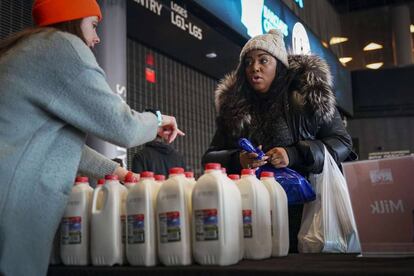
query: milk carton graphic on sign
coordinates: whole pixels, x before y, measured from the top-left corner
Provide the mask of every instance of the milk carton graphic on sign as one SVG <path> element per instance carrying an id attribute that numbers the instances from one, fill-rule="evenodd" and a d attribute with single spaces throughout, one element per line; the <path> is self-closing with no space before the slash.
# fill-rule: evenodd
<path id="1" fill-rule="evenodd" d="M 249 259 L 259 259 L 270 258 L 272 251 L 271 227 L 270 210 L 270 205 L 269 192 L 261 181 L 256 178 L 254 169 L 242 169 L 242 176 L 238 183 L 242 199 L 242 207 L 244 235 L 244 258 Z"/>
<path id="2" fill-rule="evenodd" d="M 288 205 L 286 193 L 279 183 L 275 180 L 273 172 L 267 172 L 265 171 L 261 173 L 261 177 L 260 179 L 265 186 L 269 192 L 270 198 L 271 215 L 272 231 L 272 257 L 287 256 L 289 249 L 289 234 L 288 211 Z"/>
<path id="3" fill-rule="evenodd" d="M 91 250 L 92 264 L 100 266 L 100 265 L 111 266 L 116 264 L 120 265 L 124 263 L 124 245 L 121 238 L 127 233 L 123 233 L 122 217 L 125 217 L 125 203 L 128 191 L 127 188 L 120 184 L 116 175 L 107 175 L 105 178 L 105 185 L 101 185 L 96 188 L 94 192 L 92 204 L 91 237 Z M 102 192 L 102 209 L 97 209 L 98 197 L 99 193 Z"/>
<path id="4" fill-rule="evenodd" d="M 158 251 L 160 262 L 167 266 L 176 265 L 187 265 L 191 264 L 190 222 L 190 215 L 188 198 L 186 192 L 186 187 L 189 183 L 185 177 L 183 168 L 171 168 L 169 171 L 169 178 L 162 185 L 158 193 L 156 213 L 157 222 Z"/>
<path id="5" fill-rule="evenodd" d="M 90 237 L 89 235 L 90 231 L 90 213 L 93 190 L 89 185 L 87 177 L 76 177 L 75 184 L 72 189 L 60 226 L 61 231 L 60 240 L 60 253 L 62 262 L 66 265 L 88 265 L 90 261 L 89 257 Z"/>
<path id="6" fill-rule="evenodd" d="M 131 188 L 129 191 L 127 199 L 127 237 L 126 252 L 128 261 L 132 265 L 153 266 L 157 264 L 157 247 L 155 207 L 156 207 L 156 198 L 158 191 L 157 183 L 155 181 L 153 172 L 145 171 L 141 173 L 141 178 L 138 184 Z"/>
<path id="7" fill-rule="evenodd" d="M 240 227 L 242 222 L 241 213 L 241 204 L 240 193 L 234 183 L 228 179 L 226 175 L 222 173 L 220 164 L 216 163 L 210 163 L 205 165 L 205 172 L 198 180 L 193 191 L 192 199 L 193 213 L 192 225 L 193 247 L 193 253 L 195 261 L 203 265 L 229 265 L 237 263 L 240 258 Z"/>

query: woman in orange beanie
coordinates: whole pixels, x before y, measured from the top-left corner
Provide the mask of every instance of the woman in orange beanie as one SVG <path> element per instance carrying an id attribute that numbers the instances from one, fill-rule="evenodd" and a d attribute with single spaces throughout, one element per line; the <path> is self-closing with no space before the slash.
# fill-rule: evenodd
<path id="1" fill-rule="evenodd" d="M 170 143 L 179 135 L 185 135 L 178 129 L 175 117 L 163 115 L 159 112 L 149 112 L 139 113 L 133 110 L 118 96 L 112 92 L 90 48 L 100 42 L 95 29 L 102 18 L 100 9 L 95 0 L 34 0 L 33 16 L 36 27 L 22 31 L 0 43 L 0 165 L 0 267 L 0 275 L 46 275 L 52 242 L 77 172 L 98 179 L 107 174 L 117 174 L 122 181 L 128 172 L 117 164 L 84 145 L 87 134 L 92 134 L 117 145 L 128 148 L 149 142 L 158 134 L 163 135 L 163 128 L 171 131 L 168 139 Z"/>

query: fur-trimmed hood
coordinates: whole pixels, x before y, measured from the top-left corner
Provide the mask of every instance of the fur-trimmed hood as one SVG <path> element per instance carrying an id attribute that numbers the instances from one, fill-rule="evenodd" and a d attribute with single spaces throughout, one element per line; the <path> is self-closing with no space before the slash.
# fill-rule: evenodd
<path id="1" fill-rule="evenodd" d="M 326 122 L 330 122 L 334 116 L 336 103 L 334 94 L 332 90 L 332 79 L 329 68 L 326 62 L 317 56 L 295 55 L 288 56 L 289 66 L 286 82 L 290 85 L 288 90 L 289 106 L 301 112 L 306 112 L 307 116 L 317 116 Z M 222 79 L 219 83 L 215 92 L 215 99 L 216 109 L 221 119 L 225 121 L 225 125 L 242 129 L 251 123 L 253 107 L 256 103 L 248 99 L 241 93 L 237 90 L 238 84 L 235 70 Z M 270 109 L 267 113 L 271 113 L 276 110 Z"/>

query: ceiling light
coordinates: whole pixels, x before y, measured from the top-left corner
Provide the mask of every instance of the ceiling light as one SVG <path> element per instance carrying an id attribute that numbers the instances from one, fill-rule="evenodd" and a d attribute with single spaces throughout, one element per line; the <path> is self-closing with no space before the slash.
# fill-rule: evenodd
<path id="1" fill-rule="evenodd" d="M 412 23 L 410 26 L 410 32 L 413 33 L 414 33 L 414 26 Z"/>
<path id="2" fill-rule="evenodd" d="M 342 43 L 349 40 L 348 39 L 347 37 L 332 37 L 330 40 L 329 44 L 332 45 Z"/>
<path id="3" fill-rule="evenodd" d="M 384 48 L 383 47 L 381 44 L 377 44 L 377 43 L 372 42 L 370 43 L 363 48 L 363 51 L 370 51 L 380 49 Z"/>
<path id="4" fill-rule="evenodd" d="M 370 69 L 377 69 L 383 66 L 383 62 L 379 62 L 375 63 L 367 64 L 366 67 Z"/>
<path id="5" fill-rule="evenodd" d="M 208 58 L 213 59 L 211 58 L 216 58 L 217 56 L 218 55 L 214 52 L 209 52 L 211 53 L 207 53 L 206 56 Z"/>
<path id="6" fill-rule="evenodd" d="M 322 40 L 321 42 L 324 47 L 327 48 L 329 47 L 328 43 L 326 41 Z"/>
<path id="7" fill-rule="evenodd" d="M 352 57 L 343 57 L 339 58 L 339 61 L 343 64 L 345 65 L 347 63 L 353 59 Z"/>

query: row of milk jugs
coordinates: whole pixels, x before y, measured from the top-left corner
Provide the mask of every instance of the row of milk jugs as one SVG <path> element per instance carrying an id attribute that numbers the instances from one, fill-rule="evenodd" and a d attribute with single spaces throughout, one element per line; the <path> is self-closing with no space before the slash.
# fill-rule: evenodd
<path id="1" fill-rule="evenodd" d="M 120 184 L 116 176 L 111 175 L 105 176 L 105 184 L 98 186 L 93 190 L 86 181 L 78 178 L 72 191 L 61 225 L 60 250 L 62 262 L 67 265 L 88 265 L 91 259 L 93 265 L 103 265 L 126 264 L 144 266 L 154 266 L 160 262 L 165 265 L 189 265 L 194 261 L 203 265 L 232 265 L 243 259 L 262 259 L 274 256 L 287 256 L 289 248 L 289 240 L 287 198 L 283 189 L 275 180 L 273 173 L 263 172 L 260 180 L 256 178 L 254 170 L 243 168 L 241 179 L 236 175 L 225 175 L 218 163 L 210 163 L 205 165 L 205 172 L 197 181 L 186 178 L 182 168 L 170 168 L 168 179 L 160 185 L 154 180 L 152 172 L 142 172 L 139 183 L 124 185 Z"/>

